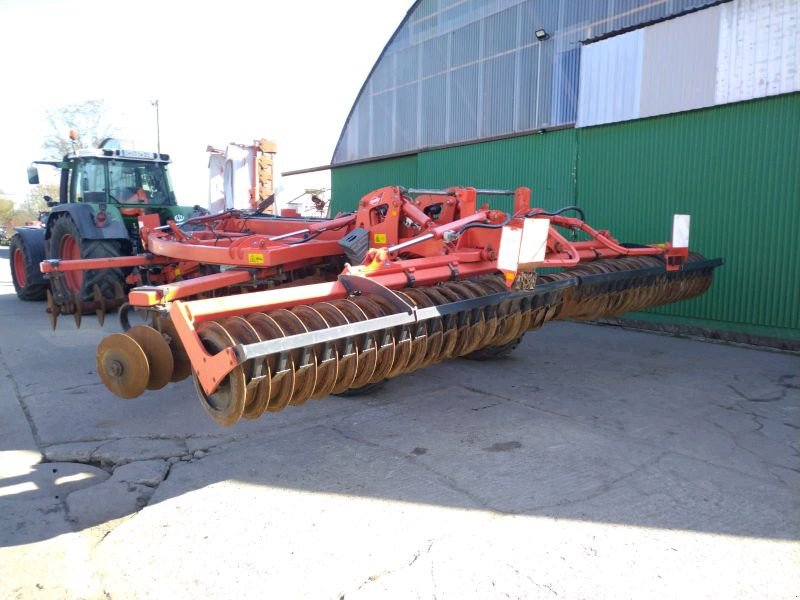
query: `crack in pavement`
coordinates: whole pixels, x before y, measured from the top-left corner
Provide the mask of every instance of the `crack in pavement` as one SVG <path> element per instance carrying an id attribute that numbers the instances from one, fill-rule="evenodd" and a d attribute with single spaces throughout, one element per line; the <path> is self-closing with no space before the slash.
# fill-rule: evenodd
<path id="1" fill-rule="evenodd" d="M 440 483 L 444 484 L 446 488 L 459 494 L 481 508 L 502 514 L 514 514 L 508 511 L 494 507 L 488 502 L 477 496 L 468 490 L 462 487 L 453 479 L 417 459 L 417 455 L 410 455 L 397 450 L 365 439 L 355 435 L 349 435 L 334 426 L 329 426 L 329 429 L 347 440 L 358 442 L 367 446 L 385 451 L 393 456 L 402 460 L 435 476 Z"/>
<path id="2" fill-rule="evenodd" d="M 506 402 L 515 404 L 529 409 L 565 419 L 578 421 L 607 432 L 611 432 L 624 438 L 631 443 L 641 445 L 655 451 L 664 451 L 664 448 L 646 438 L 634 436 L 629 432 L 607 424 L 595 419 L 591 420 L 547 409 L 492 392 L 461 385 L 459 386 L 469 391 L 499 398 Z M 685 459 L 699 462 L 708 466 L 729 471 L 748 478 L 765 483 L 776 484 L 774 477 L 762 477 L 727 465 L 721 464 L 709 459 L 672 449 L 666 450 Z M 727 410 L 737 410 L 718 404 L 713 404 Z M 759 418 L 771 419 L 763 415 L 751 413 Z M 753 412 L 742 410 L 746 414 Z M 780 482 L 786 484 L 780 478 Z"/>
<path id="3" fill-rule="evenodd" d="M 355 590 L 360 591 L 367 586 L 389 575 L 397 573 L 413 566 L 420 558 L 429 554 L 434 544 L 437 540 L 435 539 L 429 539 L 427 542 L 427 547 L 423 547 L 415 551 L 410 559 L 405 561 L 400 565 L 396 567 L 387 569 L 371 575 L 366 578 Z M 339 595 L 340 600 L 345 600 L 347 592 L 344 592 Z"/>
<path id="4" fill-rule="evenodd" d="M 608 481 L 602 483 L 593 491 L 576 498 L 528 507 L 519 511 L 515 511 L 515 514 L 523 515 L 536 513 L 545 509 L 568 507 L 597 498 L 609 492 L 619 483 L 631 478 L 649 467 L 659 463 L 671 451 L 663 451 L 663 452 L 639 465 L 630 471 Z"/>

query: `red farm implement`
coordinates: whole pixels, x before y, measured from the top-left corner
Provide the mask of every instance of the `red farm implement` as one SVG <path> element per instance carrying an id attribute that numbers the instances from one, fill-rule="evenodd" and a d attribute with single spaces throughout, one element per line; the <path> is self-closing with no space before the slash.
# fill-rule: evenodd
<path id="1" fill-rule="evenodd" d="M 708 260 L 688 250 L 685 243 L 642 246 L 619 243 L 608 231 L 596 230 L 585 223 L 581 209 L 571 206 L 552 212 L 530 207 L 530 190 L 477 190 L 469 187 L 421 191 L 388 186 L 364 196 L 355 213 L 331 219 L 299 219 L 262 215 L 255 211 L 233 211 L 161 225 L 155 215 L 143 215 L 138 223 L 145 254 L 91 261 L 43 261 L 42 269 L 51 278 L 86 269 L 122 268 L 133 287 L 119 311 L 125 333 L 111 334 L 97 349 L 97 370 L 109 390 L 127 399 L 192 375 L 201 404 L 218 423 L 228 425 L 350 389 L 356 389 L 454 357 L 487 357 L 505 352 L 527 332 L 554 320 L 610 317 L 704 294 L 721 259 Z M 513 196 L 513 210 L 508 213 L 477 204 L 479 196 Z M 131 309 L 145 313 L 148 325 L 128 326 Z M 50 304 L 53 323 L 59 313 L 82 312 L 74 307 Z M 100 294 L 94 307 L 101 316 L 106 308 Z M 685 221 L 676 216 L 677 230 Z"/>

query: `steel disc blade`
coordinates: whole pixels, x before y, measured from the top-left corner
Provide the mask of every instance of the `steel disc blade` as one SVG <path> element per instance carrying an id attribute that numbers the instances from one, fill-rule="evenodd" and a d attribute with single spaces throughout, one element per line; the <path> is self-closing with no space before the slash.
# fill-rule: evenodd
<path id="1" fill-rule="evenodd" d="M 424 368 L 437 361 L 442 349 L 443 341 L 443 326 L 441 318 L 433 318 L 426 322 L 428 342 L 424 359 L 420 365 L 420 368 Z M 422 290 L 411 288 L 402 293 L 414 304 L 419 307 L 426 308 L 434 306 L 433 302 Z"/>
<path id="2" fill-rule="evenodd" d="M 338 358 L 337 367 L 337 378 L 330 394 L 342 393 L 351 386 L 357 372 L 359 347 L 357 341 L 351 337 L 334 342 Z M 314 304 L 315 309 L 323 315 L 326 320 L 332 327 L 344 325 L 350 323 L 341 310 L 329 303 L 323 302 Z"/>
<path id="3" fill-rule="evenodd" d="M 242 415 L 245 404 L 246 387 L 244 371 L 241 367 L 237 366 L 227 375 L 220 382 L 217 388 L 211 395 L 207 395 L 200 384 L 196 371 L 192 372 L 196 391 L 203 407 L 216 422 L 224 426 L 232 425 L 239 421 Z M 220 324 L 213 321 L 200 323 L 197 329 L 197 333 L 206 350 L 213 355 L 225 349 L 234 345 L 234 341 L 224 328 Z"/>
<path id="4" fill-rule="evenodd" d="M 257 403 L 260 379 L 254 383 L 252 379 L 256 371 L 256 360 L 249 360 L 241 365 L 245 375 L 246 388 L 245 393 L 245 406 L 242 417 L 248 419 L 255 419 L 264 412 Z M 256 343 L 261 341 L 260 337 L 254 327 L 242 317 L 236 316 L 224 319 L 220 323 L 227 331 L 236 343 L 244 345 Z M 259 359 L 261 371 L 263 373 L 265 359 Z"/>
<path id="5" fill-rule="evenodd" d="M 392 368 L 394 362 L 396 343 L 394 335 L 392 331 L 378 331 L 374 336 L 377 343 L 377 348 L 376 365 L 373 374 L 368 383 L 375 383 L 385 379 Z M 364 312 L 368 319 L 378 318 L 394 312 L 383 304 L 381 299 L 362 296 L 360 297 L 355 297 L 351 300 L 360 307 Z"/>
<path id="6" fill-rule="evenodd" d="M 411 372 L 418 369 L 425 361 L 428 349 L 428 324 L 425 322 L 420 322 L 410 328 L 411 332 L 411 344 L 408 358 L 402 372 Z M 413 305 L 414 301 L 408 296 L 402 292 L 397 292 L 401 297 L 408 302 Z"/>
<path id="7" fill-rule="evenodd" d="M 144 351 L 137 341 L 125 334 L 117 333 L 105 337 L 98 346 L 96 354 L 97 371 L 101 379 L 108 389 L 121 398 L 129 399 L 137 397 L 145 391 L 149 377 L 149 366 L 147 357 Z"/>
<path id="8" fill-rule="evenodd" d="M 457 316 L 451 315 L 442 318 L 442 345 L 437 358 L 436 362 L 446 359 L 452 356 L 457 342 Z M 436 306 L 448 303 L 448 299 L 440 293 L 438 286 L 437 287 L 423 288 L 421 290 Z"/>
<path id="9" fill-rule="evenodd" d="M 496 315 L 496 308 L 493 306 L 489 306 L 482 309 L 484 317 L 482 340 L 485 345 L 490 345 L 491 341 L 496 335 L 498 323 Z M 490 295 L 494 293 L 490 287 L 483 284 L 479 281 L 475 280 L 469 280 L 462 282 L 465 287 L 472 291 L 475 297 Z"/>
<path id="10" fill-rule="evenodd" d="M 273 378 L 272 367 L 275 363 L 276 358 L 272 355 L 264 358 L 262 366 L 264 378 L 258 384 L 255 391 L 255 397 L 252 405 L 247 406 L 243 414 L 243 418 L 252 419 L 257 418 L 267 411 L 272 396 L 273 388 L 272 384 Z M 253 327 L 262 341 L 266 340 L 275 339 L 282 336 L 281 330 L 273 320 L 263 313 L 254 313 L 247 316 L 247 320 Z"/>
<path id="11" fill-rule="evenodd" d="M 296 405 L 303 404 L 310 396 L 316 384 L 316 357 L 310 347 L 291 352 L 294 362 L 294 375 L 293 388 L 289 404 Z M 287 336 L 306 333 L 307 329 L 301 320 L 291 311 L 284 309 L 278 309 L 270 313 L 271 317 L 279 324 Z"/>
<path id="12" fill-rule="evenodd" d="M 159 332 L 148 326 L 141 325 L 133 327 L 126 334 L 139 343 L 148 358 L 149 368 L 149 378 L 147 384 L 147 389 L 156 390 L 163 388 L 170 380 L 173 373 L 174 363 L 171 351 L 167 342 Z"/>
<path id="13" fill-rule="evenodd" d="M 464 349 L 470 346 L 471 341 L 471 328 L 470 315 L 468 311 L 457 313 L 456 317 L 457 321 L 454 325 L 456 328 L 456 341 L 453 350 L 453 356 L 460 356 L 464 354 Z M 443 285 L 436 289 L 446 298 L 448 302 L 456 302 L 462 299 L 457 293 L 448 287 Z"/>
<path id="14" fill-rule="evenodd" d="M 167 341 L 173 357 L 173 370 L 171 382 L 176 382 L 184 380 L 191 375 L 192 371 L 191 363 L 188 355 L 179 337 L 174 325 L 169 317 L 160 317 L 155 320 L 157 329 L 168 338 Z"/>
<path id="15" fill-rule="evenodd" d="M 316 357 L 317 369 L 316 383 L 310 397 L 314 399 L 319 399 L 328 395 L 336 383 L 338 367 L 338 353 L 334 343 L 316 345 L 313 349 Z M 315 307 L 303 305 L 294 307 L 291 311 L 297 315 L 303 323 L 308 331 L 314 331 L 326 329 L 330 326 L 321 313 L 317 311 Z"/>
<path id="16" fill-rule="evenodd" d="M 293 354 L 287 352 L 283 355 L 271 355 L 266 358 L 272 374 L 270 392 L 270 397 L 267 408 L 267 412 L 277 412 L 284 409 L 290 402 L 295 386 L 295 363 Z M 259 331 L 263 339 L 275 339 L 288 335 L 276 319 L 270 315 L 260 314 L 250 316 L 250 321 Z M 266 337 L 262 328 L 266 328 Z"/>
<path id="17" fill-rule="evenodd" d="M 470 320 L 469 341 L 462 351 L 465 354 L 472 352 L 478 348 L 486 339 L 486 328 L 484 316 L 482 309 L 476 309 L 470 312 Z M 448 284 L 449 288 L 455 291 L 459 298 L 463 300 L 476 298 L 481 295 L 462 282 L 454 282 Z"/>
<path id="18" fill-rule="evenodd" d="M 377 343 L 373 334 L 367 334 L 362 336 L 359 345 L 359 355 L 357 372 L 352 382 L 350 387 L 355 388 L 368 384 L 374 373 L 377 362 Z M 367 319 L 366 315 L 356 304 L 349 300 L 335 300 L 330 303 L 339 309 L 346 317 L 350 323 L 362 321 Z"/>

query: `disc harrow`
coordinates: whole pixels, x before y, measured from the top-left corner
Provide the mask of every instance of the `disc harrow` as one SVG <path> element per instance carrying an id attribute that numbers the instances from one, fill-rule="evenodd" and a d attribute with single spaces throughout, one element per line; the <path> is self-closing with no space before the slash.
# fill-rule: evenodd
<path id="1" fill-rule="evenodd" d="M 487 356 L 514 346 L 527 333 L 555 320 L 594 320 L 683 300 L 705 293 L 722 259 L 708 260 L 683 245 L 622 245 L 607 232 L 590 228 L 577 206 L 550 212 L 530 208 L 530 190 L 477 190 L 470 188 L 414 191 L 392 186 L 365 195 L 355 213 L 330 220 L 297 220 L 231 212 L 191 220 L 192 230 L 153 222 L 154 214 L 142 218 L 139 227 L 147 254 L 119 259 L 144 281 L 149 269 L 157 269 L 161 283 L 133 288 L 119 312 L 124 332 L 106 337 L 97 349 L 97 369 L 108 390 L 128 399 L 191 376 L 201 405 L 216 422 L 225 426 L 407 374 L 451 358 Z M 97 261 L 44 262 L 42 269 L 50 273 L 102 267 Z M 511 195 L 514 209 L 510 214 L 477 204 L 479 196 Z M 147 325 L 129 326 L 129 311 L 144 311 Z M 50 298 L 51 319 L 69 309 Z M 100 317 L 108 310 L 102 295 L 94 303 Z M 110 258 L 110 269 L 123 265 Z M 561 233 L 572 232 L 573 242 Z M 564 216 L 575 211 L 580 218 Z"/>

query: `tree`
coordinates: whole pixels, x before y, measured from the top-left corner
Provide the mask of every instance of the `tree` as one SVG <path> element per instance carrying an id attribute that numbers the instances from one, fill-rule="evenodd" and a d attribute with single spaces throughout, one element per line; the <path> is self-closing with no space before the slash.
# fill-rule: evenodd
<path id="1" fill-rule="evenodd" d="M 60 159 L 72 149 L 72 143 L 69 137 L 70 130 L 76 131 L 80 137 L 76 145 L 78 149 L 83 148 L 96 147 L 104 138 L 114 136 L 117 130 L 107 121 L 107 108 L 103 100 L 87 100 L 82 103 L 66 105 L 47 112 L 47 120 L 53 132 L 46 137 L 42 146 L 48 157 L 52 159 Z"/>
<path id="2" fill-rule="evenodd" d="M 0 198 L 0 227 L 8 229 L 14 220 L 15 209 L 13 201 L 4 198 Z"/>
<path id="3" fill-rule="evenodd" d="M 40 212 L 48 210 L 44 197 L 45 195 L 49 196 L 55 200 L 59 198 L 59 184 L 40 184 L 32 187 L 25 198 L 22 202 L 21 210 L 29 215 L 33 215 L 37 217 Z"/>

